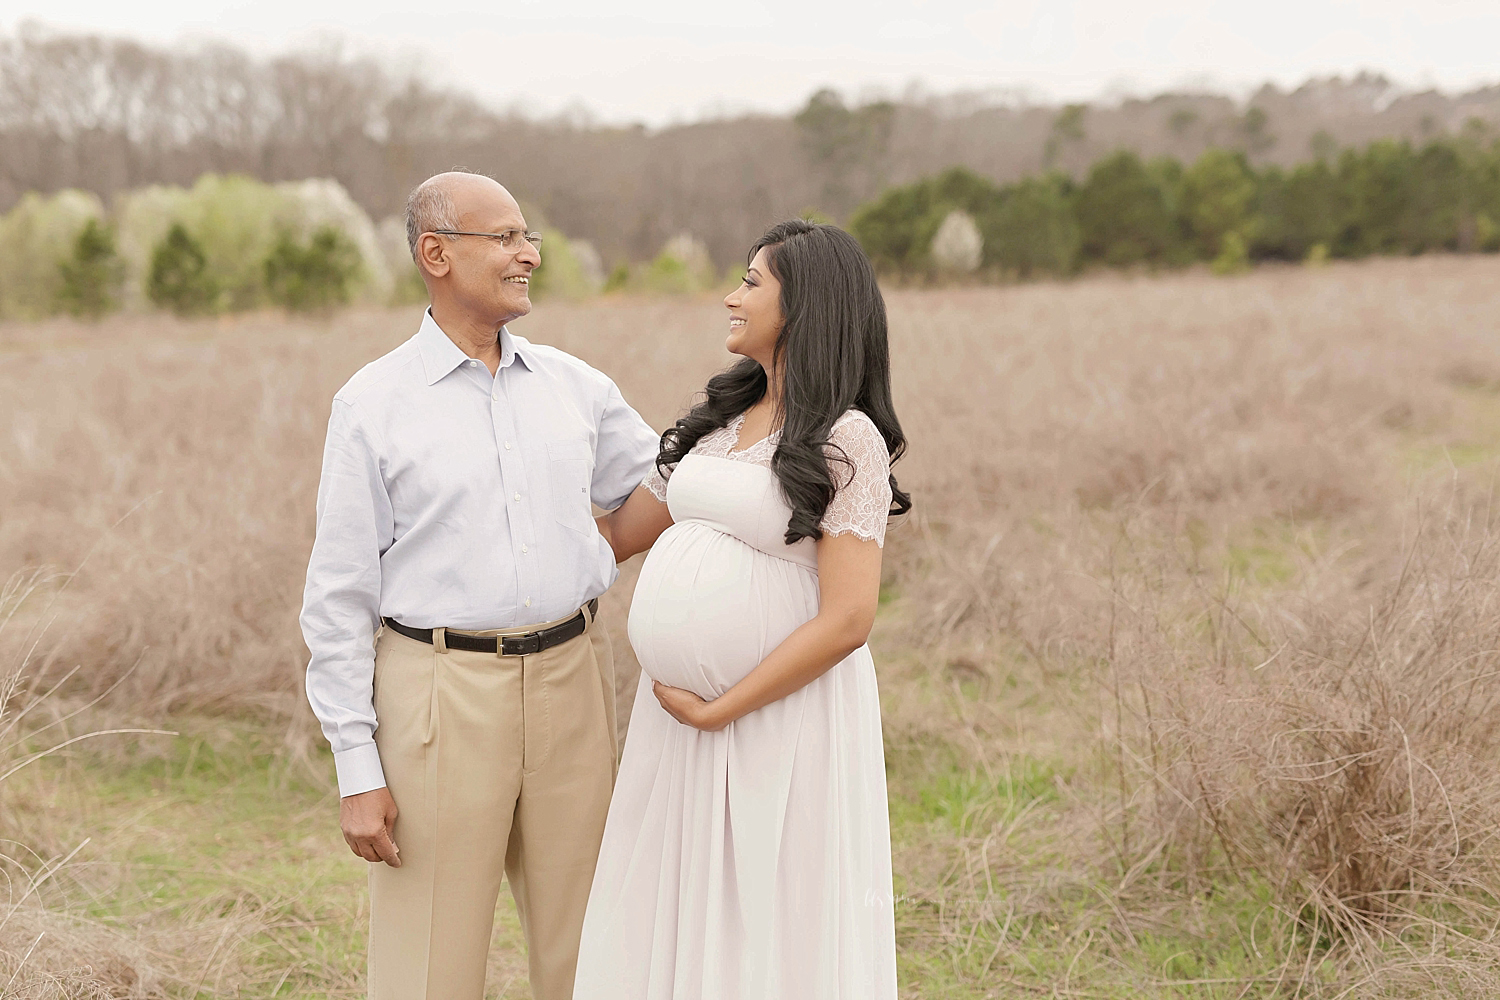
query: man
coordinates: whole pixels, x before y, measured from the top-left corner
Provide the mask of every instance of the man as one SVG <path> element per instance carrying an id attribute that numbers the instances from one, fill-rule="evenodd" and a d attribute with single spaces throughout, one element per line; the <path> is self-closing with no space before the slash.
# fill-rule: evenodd
<path id="1" fill-rule="evenodd" d="M 504 324 L 529 313 L 528 280 L 542 258 L 517 203 L 501 185 L 482 176 L 454 171 L 431 178 L 413 192 L 407 205 L 407 238 L 432 302 L 415 337 L 358 372 L 336 395 L 329 426 L 301 624 L 311 656 L 306 692 L 336 755 L 343 837 L 370 868 L 369 995 L 376 1000 L 481 1000 L 494 911 L 502 877 L 508 877 L 528 943 L 531 983 L 536 1000 L 563 1000 L 571 995 L 579 935 L 609 800 L 616 762 L 613 665 L 588 638 L 599 596 L 616 578 L 615 557 L 594 523 L 590 502 L 613 511 L 634 490 L 654 460 L 659 438 L 623 400 L 610 379 L 567 354 L 511 334 Z"/>

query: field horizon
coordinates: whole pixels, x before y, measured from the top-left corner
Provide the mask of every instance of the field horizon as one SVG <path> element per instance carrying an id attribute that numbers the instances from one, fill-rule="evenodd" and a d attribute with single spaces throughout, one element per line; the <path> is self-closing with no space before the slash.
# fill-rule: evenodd
<path id="1" fill-rule="evenodd" d="M 1108 274 L 1006 287 L 887 288 L 897 407 L 911 447 L 894 471 L 916 505 L 888 534 L 880 614 L 871 642 L 882 692 L 896 879 L 902 997 L 1488 997 L 1500 989 L 1500 778 L 1500 508 L 1500 262 L 1488 257 L 1433 256 L 1212 274 Z M 364 872 L 339 839 L 331 760 L 300 693 L 306 656 L 296 624 L 330 397 L 354 371 L 415 333 L 420 307 L 294 317 L 260 312 L 193 321 L 155 315 L 0 324 L 0 576 L 13 580 L 0 600 L 0 860 L 11 890 L 0 907 L 0 994 L 28 997 L 356 997 L 364 980 Z M 727 357 L 718 296 L 542 302 L 514 330 L 605 370 L 653 427 L 664 428 Z M 524 947 L 508 900 L 501 900 L 489 995 L 526 997 Z M 638 558 L 603 600 L 618 660 L 634 665 L 623 627 Z M 111 729 L 170 730 L 87 738 L 8 772 L 59 742 Z"/>

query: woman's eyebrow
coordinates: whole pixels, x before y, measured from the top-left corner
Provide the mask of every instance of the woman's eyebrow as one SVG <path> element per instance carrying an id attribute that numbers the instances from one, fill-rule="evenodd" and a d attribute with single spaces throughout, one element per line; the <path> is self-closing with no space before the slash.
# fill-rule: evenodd
<path id="1" fill-rule="evenodd" d="M 752 275 L 759 277 L 759 273 L 757 269 L 753 267 L 747 268 L 747 274 Z"/>

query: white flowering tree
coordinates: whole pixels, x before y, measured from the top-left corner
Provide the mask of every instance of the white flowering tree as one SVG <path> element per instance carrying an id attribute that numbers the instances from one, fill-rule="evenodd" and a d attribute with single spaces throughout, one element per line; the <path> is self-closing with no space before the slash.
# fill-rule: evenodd
<path id="1" fill-rule="evenodd" d="M 954 209 L 945 217 L 933 237 L 930 249 L 931 259 L 940 273 L 959 276 L 971 275 L 978 270 L 983 257 L 983 237 L 973 217 L 965 211 Z"/>

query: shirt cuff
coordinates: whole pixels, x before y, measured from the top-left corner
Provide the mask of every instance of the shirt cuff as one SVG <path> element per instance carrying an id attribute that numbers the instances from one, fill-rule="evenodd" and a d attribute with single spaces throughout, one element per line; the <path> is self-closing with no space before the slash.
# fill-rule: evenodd
<path id="1" fill-rule="evenodd" d="M 376 744 L 373 742 L 334 753 L 340 797 L 345 797 L 385 787 L 386 783 Z"/>

